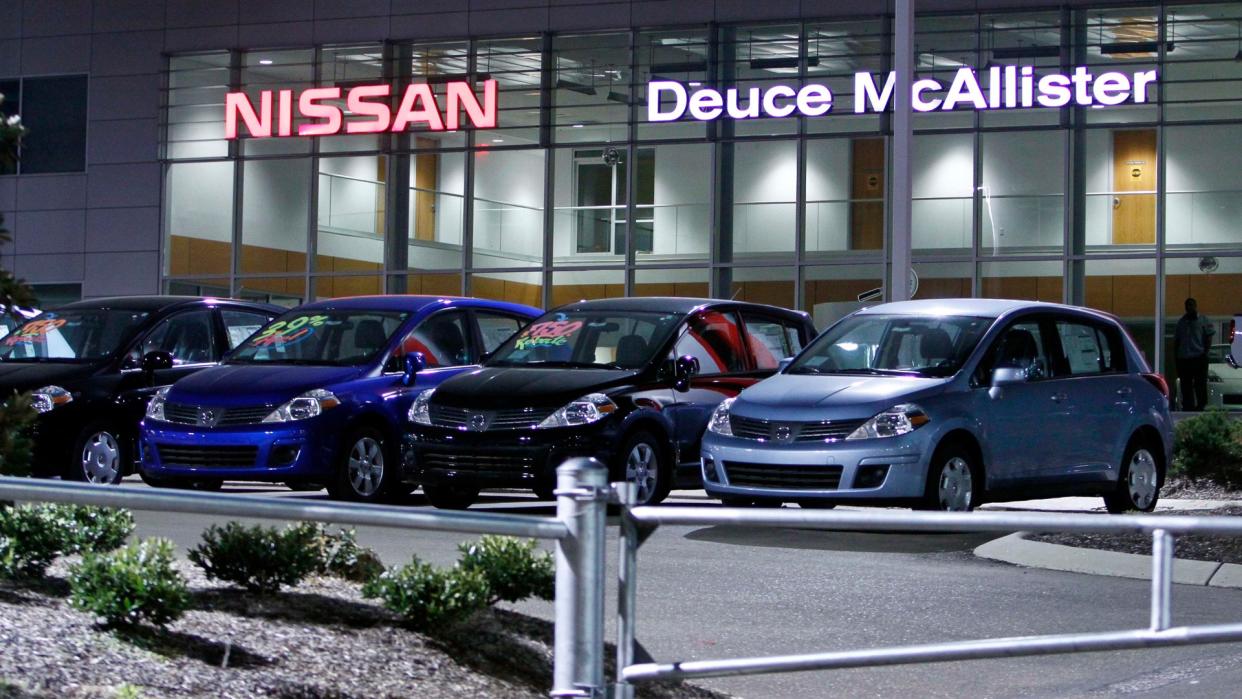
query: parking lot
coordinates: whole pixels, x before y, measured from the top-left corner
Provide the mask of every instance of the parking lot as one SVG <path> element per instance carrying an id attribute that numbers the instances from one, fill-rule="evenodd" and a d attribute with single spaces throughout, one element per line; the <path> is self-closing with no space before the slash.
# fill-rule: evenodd
<path id="1" fill-rule="evenodd" d="M 659 530 L 644 547 L 640 558 L 638 639 L 654 658 L 665 661 L 871 647 L 970 638 L 1116 629 L 1146 625 L 1149 588 L 1147 582 L 1021 568 L 978 559 L 970 552 L 991 535 L 896 535 L 779 530 L 753 531 L 715 527 L 670 527 Z M 704 680 L 705 685 L 745 697 L 918 696 L 922 697 L 1227 696 L 1242 682 L 1242 656 L 1233 645 L 1095 654 Z M 451 564 L 462 535 L 363 528 L 361 542 L 376 549 L 388 564 L 404 562 L 412 553 L 434 563 Z M 1174 625 L 1236 621 L 1242 608 L 1242 591 L 1179 586 L 1174 589 Z M 182 547 L 194 544 L 211 517 L 138 512 L 138 536 L 165 535 Z M 523 493 L 487 493 L 474 509 L 509 513 L 552 514 L 553 506 Z M 283 487 L 228 485 L 225 491 L 264 497 L 325 498 L 325 493 L 292 493 Z M 671 504 L 712 506 L 700 492 L 675 491 Z M 551 620 L 550 603 L 521 604 L 517 610 Z M 416 494 L 405 505 L 420 508 L 430 507 Z M 134 478 L 125 485 L 145 487 Z M 616 598 L 610 584 L 609 605 Z"/>

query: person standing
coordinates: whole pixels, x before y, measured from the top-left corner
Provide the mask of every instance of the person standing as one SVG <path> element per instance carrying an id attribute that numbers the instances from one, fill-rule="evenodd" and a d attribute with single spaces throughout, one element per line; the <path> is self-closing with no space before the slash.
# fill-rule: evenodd
<path id="1" fill-rule="evenodd" d="M 1175 354 L 1183 411 L 1202 411 L 1207 401 L 1208 350 L 1215 331 L 1208 319 L 1198 313 L 1196 299 L 1188 297 L 1185 301 L 1185 313 L 1177 323 L 1174 338 Z"/>

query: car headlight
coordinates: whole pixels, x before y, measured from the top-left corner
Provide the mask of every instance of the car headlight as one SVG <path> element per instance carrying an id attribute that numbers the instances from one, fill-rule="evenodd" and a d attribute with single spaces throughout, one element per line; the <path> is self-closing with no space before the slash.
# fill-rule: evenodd
<path id="1" fill-rule="evenodd" d="M 909 433 L 929 422 L 930 418 L 926 414 L 918 405 L 911 403 L 894 406 L 876 415 L 847 436 L 847 440 L 893 437 Z"/>
<path id="2" fill-rule="evenodd" d="M 297 421 L 316 417 L 326 410 L 341 405 L 339 400 L 332 392 L 322 389 L 314 389 L 292 399 L 277 408 L 261 421 L 265 423 Z"/>
<path id="3" fill-rule="evenodd" d="M 165 409 L 166 397 L 171 387 L 166 386 L 158 389 L 150 400 L 147 407 L 146 418 L 159 421 L 166 421 L 165 414 Z"/>
<path id="4" fill-rule="evenodd" d="M 708 431 L 725 436 L 733 436 L 730 421 L 730 409 L 736 398 L 727 398 L 718 405 L 714 411 L 708 423 Z"/>
<path id="5" fill-rule="evenodd" d="M 408 420 L 414 423 L 424 425 L 431 425 L 432 423 L 430 416 L 429 403 L 436 389 L 427 389 L 420 392 L 416 397 L 407 414 Z"/>
<path id="6" fill-rule="evenodd" d="M 60 406 L 70 403 L 73 399 L 69 391 L 62 387 L 54 385 L 48 385 L 32 392 L 31 403 L 33 408 L 39 413 L 46 413 Z"/>
<path id="7" fill-rule="evenodd" d="M 590 424 L 603 419 L 617 410 L 617 405 L 606 395 L 599 393 L 592 393 L 573 401 L 554 412 L 539 424 L 537 428 L 549 428 L 575 426 Z"/>

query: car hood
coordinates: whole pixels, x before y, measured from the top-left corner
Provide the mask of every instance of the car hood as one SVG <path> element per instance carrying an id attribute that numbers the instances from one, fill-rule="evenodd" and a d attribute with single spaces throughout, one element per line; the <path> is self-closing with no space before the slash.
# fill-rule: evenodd
<path id="1" fill-rule="evenodd" d="M 170 391 L 168 401 L 217 405 L 280 404 L 310 390 L 321 388 L 356 378 L 364 371 L 356 367 L 266 365 L 238 365 L 219 366 L 200 371 L 178 381 Z"/>
<path id="2" fill-rule="evenodd" d="M 60 385 L 67 388 L 66 384 L 73 384 L 92 376 L 97 370 L 97 365 L 59 362 L 0 362 L 0 393 L 7 394 L 13 391 L 28 391 L 50 385 Z"/>
<path id="3" fill-rule="evenodd" d="M 511 407 L 558 407 L 583 395 L 631 383 L 641 371 L 635 370 L 549 368 L 485 367 L 460 374 L 440 384 L 436 389 L 434 403 L 459 407 L 489 408 L 498 406 Z"/>
<path id="4" fill-rule="evenodd" d="M 868 418 L 896 404 L 916 401 L 942 391 L 948 379 L 898 376 L 816 375 L 799 375 L 777 374 L 743 391 L 733 406 L 732 412 L 742 416 L 765 419 L 811 420 Z"/>

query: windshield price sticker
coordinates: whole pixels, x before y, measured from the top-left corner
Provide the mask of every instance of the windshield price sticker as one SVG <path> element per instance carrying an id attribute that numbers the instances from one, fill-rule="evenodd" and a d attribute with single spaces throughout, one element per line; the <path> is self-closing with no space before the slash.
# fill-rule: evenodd
<path id="1" fill-rule="evenodd" d="M 19 343 L 45 342 L 50 332 L 65 325 L 67 321 L 62 318 L 54 318 L 31 321 L 5 339 L 5 345 L 13 346 Z"/>
<path id="2" fill-rule="evenodd" d="M 541 347 L 553 347 L 564 346 L 572 335 L 583 327 L 583 321 L 574 321 L 558 320 L 544 322 L 535 324 L 523 332 L 515 342 L 516 349 L 523 350 Z"/>
<path id="3" fill-rule="evenodd" d="M 329 317 L 325 315 L 302 315 L 286 321 L 282 320 L 274 322 L 267 327 L 251 340 L 250 344 L 255 347 L 283 347 L 298 343 L 313 335 L 316 329 L 324 325 Z"/>

